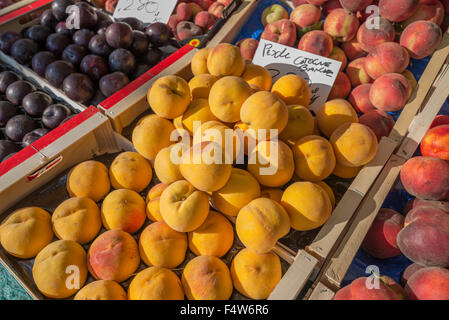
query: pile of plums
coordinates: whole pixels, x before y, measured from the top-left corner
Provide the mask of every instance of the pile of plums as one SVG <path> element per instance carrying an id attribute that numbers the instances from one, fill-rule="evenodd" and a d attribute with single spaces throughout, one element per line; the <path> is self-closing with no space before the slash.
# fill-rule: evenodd
<path id="1" fill-rule="evenodd" d="M 4 71 L 0 73 L 0 126 L 3 136 L 0 141 L 0 162 L 5 160 L 23 148 L 28 146 L 58 126 L 70 117 L 72 112 L 67 106 L 54 102 L 50 96 L 42 91 L 38 91 L 32 83 L 21 79 L 18 75 L 10 71 Z"/>
<path id="2" fill-rule="evenodd" d="M 123 19 L 119 22 L 115 22 L 112 17 L 84 2 L 73 2 L 73 0 L 54 0 L 50 8 L 43 12 L 39 24 L 27 28 L 20 34 L 10 31 L 0 34 L 0 49 L 5 53 L 10 55 L 20 64 L 30 66 L 39 75 L 47 80 L 54 86 L 63 90 L 68 97 L 77 102 L 97 104 L 123 87 L 159 62 L 162 57 L 162 51 L 158 48 L 167 44 L 170 39 L 170 30 L 167 25 L 160 23 L 151 24 L 145 28 L 140 21 L 134 18 Z M 74 5 L 78 8 L 69 17 L 65 9 L 70 5 Z M 79 21 L 79 29 L 68 27 L 72 21 Z"/>

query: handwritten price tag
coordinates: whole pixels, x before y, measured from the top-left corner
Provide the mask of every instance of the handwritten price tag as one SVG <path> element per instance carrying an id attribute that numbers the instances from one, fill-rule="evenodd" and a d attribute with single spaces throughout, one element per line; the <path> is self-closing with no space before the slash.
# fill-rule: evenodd
<path id="1" fill-rule="evenodd" d="M 113 15 L 114 18 L 122 18 L 133 17 L 138 19 L 144 23 L 151 23 L 158 22 L 167 23 L 171 14 L 176 6 L 177 0 L 119 0 Z"/>
<path id="2" fill-rule="evenodd" d="M 311 103 L 309 107 L 311 110 L 315 111 L 326 102 L 332 87 L 335 81 L 341 66 L 341 62 L 313 54 L 290 47 L 269 41 L 261 39 L 252 63 L 265 67 L 271 74 L 274 82 L 281 77 L 288 74 L 296 74 L 308 81 L 312 94 Z"/>

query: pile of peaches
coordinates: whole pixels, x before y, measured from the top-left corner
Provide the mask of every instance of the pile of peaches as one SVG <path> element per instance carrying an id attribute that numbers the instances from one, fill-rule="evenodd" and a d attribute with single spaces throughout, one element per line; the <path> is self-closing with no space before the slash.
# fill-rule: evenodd
<path id="1" fill-rule="evenodd" d="M 406 191 L 414 197 L 405 206 L 403 215 L 393 210 L 384 208 L 380 210 L 361 247 L 373 257 L 380 259 L 391 258 L 403 254 L 413 262 L 403 272 L 400 285 L 390 278 L 382 276 L 379 289 L 369 291 L 364 284 L 366 279 L 360 278 L 338 292 L 334 298 L 339 300 L 382 299 L 392 300 L 403 299 L 436 300 L 449 300 L 449 159 L 449 116 L 440 115 L 435 119 L 422 141 L 420 146 L 421 156 L 415 157 L 407 161 L 401 170 L 400 177 L 401 182 Z"/>
<path id="2" fill-rule="evenodd" d="M 316 0 L 293 0 L 296 7 L 289 15 L 283 6 L 276 4 L 266 8 L 262 16 L 262 22 L 265 27 L 260 39 L 264 39 L 343 62 L 329 98 L 348 99 L 357 112 L 365 115 L 366 119 L 375 119 L 375 122 L 382 122 L 387 136 L 393 128 L 394 120 L 386 113 L 402 111 L 417 83 L 412 73 L 406 69 L 410 63 L 410 58 L 421 59 L 430 56 L 438 47 L 442 39 L 442 26 L 445 15 L 449 13 L 449 1 L 429 0 Z M 245 58 L 252 59 L 258 44 L 257 39 L 244 39 L 238 43 Z M 378 17 L 368 6 L 377 5 Z"/>

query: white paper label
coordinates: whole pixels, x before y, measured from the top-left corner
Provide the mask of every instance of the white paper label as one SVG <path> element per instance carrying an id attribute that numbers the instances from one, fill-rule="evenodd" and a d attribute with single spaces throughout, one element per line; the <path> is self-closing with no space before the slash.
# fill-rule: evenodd
<path id="1" fill-rule="evenodd" d="M 158 22 L 167 23 L 176 5 L 177 0 L 119 0 L 113 15 L 114 18 L 122 18 L 133 17 L 138 19 L 144 23 L 151 23 Z"/>
<path id="2" fill-rule="evenodd" d="M 287 46 L 261 39 L 252 63 L 265 67 L 271 74 L 273 79 L 273 83 L 281 77 L 288 74 L 295 74 L 300 76 L 309 82 L 312 95 L 310 109 L 315 111 L 326 102 L 332 87 L 335 81 L 341 66 L 341 62 L 310 53 Z"/>

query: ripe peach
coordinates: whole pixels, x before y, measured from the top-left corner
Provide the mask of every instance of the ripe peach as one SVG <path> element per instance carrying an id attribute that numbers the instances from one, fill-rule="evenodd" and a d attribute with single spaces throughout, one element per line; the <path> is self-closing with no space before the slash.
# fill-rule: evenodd
<path id="1" fill-rule="evenodd" d="M 154 162 L 154 166 L 155 172 L 158 178 L 162 183 L 169 184 L 179 180 L 182 180 L 183 178 L 179 168 L 179 165 L 172 161 L 171 156 L 171 152 L 178 152 L 177 155 L 180 158 L 182 155 L 182 149 L 179 144 L 173 144 L 163 149 L 158 153 Z M 175 148 L 179 148 L 178 150 Z"/>
<path id="2" fill-rule="evenodd" d="M 98 280 L 90 283 L 85 286 L 75 295 L 74 300 L 127 300 L 127 296 L 125 291 L 117 282 L 110 280 Z"/>
<path id="3" fill-rule="evenodd" d="M 413 274 L 420 270 L 427 267 L 418 264 L 416 263 L 412 263 L 404 270 L 401 276 L 401 285 L 405 287 L 406 284 Z"/>
<path id="4" fill-rule="evenodd" d="M 324 31 L 330 35 L 334 40 L 341 42 L 347 42 L 353 39 L 356 35 L 357 31 L 359 27 L 359 22 L 355 14 L 342 8 L 340 9 L 336 9 L 329 13 L 325 20 L 324 25 Z"/>
<path id="5" fill-rule="evenodd" d="M 283 207 L 276 201 L 266 198 L 259 198 L 252 201 L 240 210 L 236 220 L 236 232 L 241 242 L 251 251 L 261 254 L 269 252 L 275 245 L 277 241 L 288 233 L 290 229 L 290 223 L 289 216 Z"/>
<path id="6" fill-rule="evenodd" d="M 265 299 L 269 296 L 281 279 L 282 275 L 282 272 L 280 260 L 278 256 L 271 252 L 260 254 L 253 252 L 246 247 L 237 253 L 232 262 L 231 269 L 231 274 L 235 288 L 243 295 L 252 299 Z"/>
<path id="7" fill-rule="evenodd" d="M 429 130 L 424 137 L 421 143 L 420 148 L 422 155 L 426 157 L 434 157 L 449 161 L 449 125 L 441 125 L 436 127 Z"/>
<path id="8" fill-rule="evenodd" d="M 208 31 L 211 27 L 212 28 L 216 21 L 216 17 L 210 13 L 206 11 L 202 11 L 198 13 L 197 14 L 194 19 L 194 24 L 202 28 L 204 32 Z"/>
<path id="9" fill-rule="evenodd" d="M 89 198 L 85 197 L 73 197 L 61 203 L 55 210 L 51 218 L 54 232 L 57 237 L 62 240 L 72 240 L 82 244 L 88 243 L 95 238 L 102 226 L 100 210 L 95 202 Z"/>
<path id="10" fill-rule="evenodd" d="M 372 84 L 368 83 L 366 84 L 361 84 L 354 88 L 351 92 L 349 96 L 349 100 L 354 108 L 358 113 L 366 113 L 370 111 L 376 110 L 374 105 L 373 105 L 369 99 L 369 94 Z"/>
<path id="11" fill-rule="evenodd" d="M 418 21 L 409 25 L 403 32 L 400 39 L 400 44 L 406 48 L 409 52 L 411 57 L 417 59 L 421 59 L 428 56 L 432 55 L 433 53 L 438 47 L 442 39 L 442 32 L 438 25 L 432 22 L 426 21 Z"/>
<path id="12" fill-rule="evenodd" d="M 281 202 L 283 191 L 282 189 L 274 188 L 263 188 L 261 191 L 261 193 L 260 197 L 263 198 L 267 198 L 275 201 L 279 203 Z"/>
<path id="13" fill-rule="evenodd" d="M 377 139 L 373 131 L 368 127 L 359 123 L 345 123 L 336 129 L 331 136 L 330 141 L 333 147 L 336 157 L 338 163 L 346 167 L 360 167 L 365 165 L 371 161 L 377 153 L 378 145 Z"/>
<path id="14" fill-rule="evenodd" d="M 159 151 L 173 143 L 170 138 L 172 131 L 176 130 L 171 122 L 154 114 L 146 116 L 139 121 L 133 131 L 132 136 L 132 141 L 135 148 L 142 156 L 149 160 L 154 160 Z"/>
<path id="15" fill-rule="evenodd" d="M 234 76 L 224 76 L 214 83 L 210 91 L 209 102 L 211 112 L 220 120 L 224 122 L 233 123 L 240 120 L 240 110 L 243 104 L 252 93 L 252 91 L 248 83 L 240 77 Z"/>
<path id="16" fill-rule="evenodd" d="M 372 280 L 370 278 L 362 277 L 355 280 L 349 285 L 339 290 L 334 296 L 333 300 L 399 300 L 398 295 L 388 286 L 383 282 L 378 279 L 377 282 L 378 286 L 368 286 L 367 283 L 372 284 Z"/>
<path id="17" fill-rule="evenodd" d="M 234 238 L 234 232 L 231 223 L 221 214 L 214 211 L 210 211 L 208 216 L 201 226 L 188 234 L 188 241 L 190 250 L 197 255 L 203 255 L 221 257 L 225 255 L 229 251 L 233 244 Z"/>
<path id="18" fill-rule="evenodd" d="M 373 257 L 380 259 L 384 259 L 393 257 L 399 255 L 401 252 L 398 247 L 396 240 L 397 235 L 403 227 L 404 223 L 404 217 L 393 210 L 387 209 L 380 209 L 373 223 L 368 231 L 362 244 L 362 248 Z"/>
<path id="19" fill-rule="evenodd" d="M 412 90 L 412 92 L 416 89 L 417 85 L 417 81 L 413 74 L 410 70 L 406 69 L 405 71 L 401 73 L 409 82 L 410 86 Z"/>
<path id="20" fill-rule="evenodd" d="M 376 48 L 367 55 L 365 62 L 365 69 L 368 74 L 371 78 L 376 79 L 385 74 L 392 73 L 400 73 L 405 71 L 410 62 L 409 55 L 406 49 L 397 43 L 393 42 L 384 42 L 374 47 Z"/>
<path id="21" fill-rule="evenodd" d="M 352 87 L 356 87 L 362 84 L 372 83 L 374 80 L 370 77 L 366 71 L 365 66 L 366 59 L 367 58 L 363 57 L 352 61 L 348 64 L 346 71 L 346 73 L 349 78 L 351 82 Z"/>
<path id="22" fill-rule="evenodd" d="M 336 60 L 341 62 L 342 64 L 339 71 L 342 72 L 346 67 L 348 62 L 348 58 L 347 58 L 345 53 L 340 47 L 334 46 L 329 56 L 330 59 Z"/>
<path id="23" fill-rule="evenodd" d="M 398 0 L 394 1 L 386 0 L 379 0 L 379 11 L 381 16 L 387 19 L 392 22 L 399 22 L 403 21 L 407 19 L 415 13 L 418 8 L 419 0 Z"/>
<path id="24" fill-rule="evenodd" d="M 193 101 L 196 99 L 208 99 L 210 91 L 212 87 L 212 86 L 218 79 L 217 77 L 209 74 L 199 74 L 195 76 L 188 82 L 191 92 L 191 96 Z M 186 112 L 188 111 L 191 106 L 191 103 L 190 105 Z"/>
<path id="25" fill-rule="evenodd" d="M 360 43 L 355 38 L 348 42 L 346 42 L 341 44 L 341 47 L 349 60 L 353 60 L 367 56 L 367 52 L 363 50 Z"/>
<path id="26" fill-rule="evenodd" d="M 265 68 L 251 63 L 246 65 L 244 73 L 242 74 L 242 78 L 250 85 L 254 85 L 261 89 L 261 90 L 268 91 L 272 88 L 272 78 L 270 73 Z"/>
<path id="27" fill-rule="evenodd" d="M 186 3 L 184 2 L 182 2 L 178 4 L 176 8 L 176 14 L 178 17 L 180 22 L 181 21 L 188 21 L 191 19 L 192 15 L 191 7 Z"/>
<path id="28" fill-rule="evenodd" d="M 295 167 L 293 154 L 288 145 L 281 141 L 274 142 L 266 141 L 260 141 L 249 156 L 248 170 L 259 182 L 261 184 L 268 187 L 280 187 L 290 181 L 293 175 Z"/>
<path id="29" fill-rule="evenodd" d="M 333 49 L 333 41 L 329 34 L 323 31 L 319 30 L 312 30 L 303 35 L 300 40 L 298 45 L 298 49 L 318 55 L 326 57 L 329 57 Z"/>
<path id="30" fill-rule="evenodd" d="M 357 115 L 355 111 L 349 102 L 343 99 L 335 99 L 327 102 L 318 109 L 316 114 L 316 118 L 318 122 L 318 126 L 320 130 L 326 137 L 330 137 L 335 130 L 343 124 L 348 123 L 357 123 L 358 119 Z"/>
<path id="31" fill-rule="evenodd" d="M 184 269 L 181 281 L 186 295 L 189 300 L 227 300 L 231 297 L 233 286 L 230 272 L 225 263 L 218 258 L 213 256 L 198 256 L 188 262 Z"/>
<path id="32" fill-rule="evenodd" d="M 135 271 L 139 265 L 140 261 L 138 246 L 135 240 L 130 234 L 118 229 L 114 229 L 105 232 L 98 236 L 91 245 L 88 252 L 87 259 L 89 271 L 96 279 L 111 280 L 121 282 L 129 278 Z"/>
<path id="33" fill-rule="evenodd" d="M 416 198 L 410 200 L 409 209 L 407 212 L 405 208 L 403 213 L 408 213 L 410 210 L 418 207 L 427 206 L 431 206 L 449 213 L 449 202 L 447 201 L 440 201 L 424 200 Z"/>
<path id="34" fill-rule="evenodd" d="M 313 4 L 304 4 L 299 6 L 298 6 L 291 12 L 290 17 L 290 21 L 294 22 L 297 28 L 297 32 L 304 33 L 313 29 L 319 28 L 321 25 L 321 9 Z"/>
<path id="35" fill-rule="evenodd" d="M 59 240 L 51 243 L 39 252 L 34 261 L 32 269 L 32 274 L 34 282 L 41 293 L 47 297 L 52 298 L 61 299 L 69 297 L 76 293 L 84 284 L 87 278 L 88 272 L 86 262 L 86 253 L 82 246 L 75 241 L 67 240 Z"/>
<path id="36" fill-rule="evenodd" d="M 151 188 L 148 193 L 146 199 L 146 213 L 148 218 L 152 221 L 161 221 L 163 220 L 160 212 L 160 197 L 162 193 L 168 186 L 168 184 L 160 183 Z"/>
<path id="37" fill-rule="evenodd" d="M 257 49 L 259 42 L 257 39 L 250 38 L 246 38 L 240 41 L 236 44 L 239 46 L 242 57 L 246 60 L 248 60 L 252 61 L 253 58 Z"/>
<path id="38" fill-rule="evenodd" d="M 331 202 L 332 208 L 334 208 L 336 203 L 335 195 L 331 187 L 323 181 L 320 181 L 315 183 L 322 188 L 327 194 L 328 195 Z"/>
<path id="39" fill-rule="evenodd" d="M 105 165 L 100 162 L 91 160 L 83 162 L 72 168 L 67 177 L 67 189 L 70 196 L 84 197 L 88 197 L 97 202 L 104 198 L 109 193 L 110 187 L 110 183 L 108 171 Z"/>
<path id="40" fill-rule="evenodd" d="M 402 23 L 403 26 L 407 26 L 414 22 L 419 21 L 427 21 L 432 22 L 440 26 L 443 22 L 445 15 L 445 9 L 441 1 L 437 0 L 420 0 L 418 6 L 418 8 L 412 16 Z"/>
<path id="41" fill-rule="evenodd" d="M 284 19 L 288 19 L 288 14 L 285 8 L 279 4 L 274 4 L 264 9 L 262 13 L 261 21 L 264 28 L 267 24 L 275 22 Z"/>
<path id="42" fill-rule="evenodd" d="M 181 282 L 174 272 L 166 268 L 154 267 L 150 267 L 139 272 L 132 280 L 128 288 L 128 296 L 129 300 L 184 300 L 184 293 L 182 287 Z"/>
<path id="43" fill-rule="evenodd" d="M 142 156 L 136 152 L 122 152 L 113 161 L 109 170 L 109 176 L 113 188 L 118 189 L 129 189 L 140 192 L 148 186 L 152 178 L 152 171 L 150 163 Z"/>
<path id="44" fill-rule="evenodd" d="M 287 125 L 284 129 L 279 136 L 279 138 L 290 146 L 293 147 L 296 142 L 297 141 L 302 138 L 313 134 L 315 126 L 315 121 L 313 116 L 311 112 L 306 108 L 302 106 L 296 105 L 289 105 L 288 108 L 289 119 Z"/>
<path id="45" fill-rule="evenodd" d="M 306 231 L 315 229 L 321 227 L 328 219 L 332 211 L 332 205 L 329 197 L 326 191 L 318 185 L 310 182 L 296 182 L 291 185 L 285 190 L 281 200 L 281 204 L 286 210 L 290 218 L 292 228 L 299 231 Z"/>
<path id="46" fill-rule="evenodd" d="M 421 199 L 428 200 L 446 200 L 449 196 L 449 163 L 444 160 L 438 158 L 422 157 L 416 157 L 407 161 L 401 170 L 401 181 L 405 189 L 411 194 Z"/>
<path id="47" fill-rule="evenodd" d="M 380 44 L 386 42 L 390 42 L 394 41 L 395 37 L 395 31 L 392 24 L 386 19 L 381 17 L 377 17 L 373 18 L 369 18 L 359 29 L 357 35 L 357 40 L 360 44 L 363 50 L 367 52 L 371 52 Z"/>
<path id="48" fill-rule="evenodd" d="M 297 75 L 290 74 L 281 77 L 274 83 L 271 92 L 278 96 L 280 98 L 288 105 L 300 105 L 306 107 L 310 105 L 311 94 L 309 86 L 306 80 L 301 77 Z"/>
<path id="49" fill-rule="evenodd" d="M 343 166 L 338 163 L 337 163 L 334 170 L 332 174 L 340 178 L 347 179 L 352 179 L 356 177 L 360 171 L 361 171 L 362 167 L 347 167 Z"/>
<path id="50" fill-rule="evenodd" d="M 257 180 L 248 172 L 244 170 L 236 168 L 232 168 L 231 175 L 228 181 L 224 187 L 212 193 L 211 203 L 214 208 L 227 215 L 236 217 L 240 209 L 256 198 L 260 197 L 260 186 Z"/>
<path id="51" fill-rule="evenodd" d="M 227 43 L 221 43 L 210 50 L 209 54 L 207 58 L 207 68 L 210 74 L 217 76 L 240 76 L 243 72 L 245 67 L 245 63 L 243 58 L 238 47 Z"/>
<path id="52" fill-rule="evenodd" d="M 196 75 L 209 73 L 207 65 L 207 59 L 209 54 L 211 50 L 211 48 L 204 48 L 199 50 L 198 50 L 193 57 L 191 63 L 191 68 L 193 75 Z"/>
<path id="53" fill-rule="evenodd" d="M 158 221 L 147 226 L 142 232 L 139 239 L 139 249 L 140 255 L 145 264 L 149 266 L 163 267 L 171 269 L 176 267 L 184 261 L 187 248 L 187 237 L 185 233 L 178 232 L 172 229 L 163 221 Z"/>
<path id="54" fill-rule="evenodd" d="M 330 91 L 328 99 L 330 100 L 335 99 L 345 99 L 349 94 L 351 90 L 351 83 L 348 77 L 345 73 L 341 72 L 339 72 L 336 79 L 334 84 Z"/>
<path id="55" fill-rule="evenodd" d="M 270 23 L 266 25 L 264 30 L 260 38 L 263 39 L 281 44 L 288 46 L 294 46 L 296 39 L 296 25 L 291 21 L 286 19 L 282 19 L 273 23 Z"/>
<path id="56" fill-rule="evenodd" d="M 374 1 L 372 0 L 340 0 L 342 7 L 350 11 L 355 12 L 359 11 L 363 11 Z"/>
<path id="57" fill-rule="evenodd" d="M 370 89 L 369 97 L 372 104 L 377 108 L 383 111 L 392 112 L 402 110 L 407 103 L 410 97 L 412 92 L 410 84 L 406 78 L 402 75 L 397 73 L 389 73 L 384 75 L 383 75 L 375 80 Z"/>
<path id="58" fill-rule="evenodd" d="M 445 115 L 438 115 L 434 120 L 431 125 L 430 128 L 431 129 L 438 126 L 443 125 L 449 124 L 449 116 Z"/>
<path id="59" fill-rule="evenodd" d="M 196 3 L 192 2 L 190 2 L 186 4 L 188 4 L 192 13 L 192 17 L 195 18 L 197 14 L 203 11 L 204 10 L 201 6 Z"/>
<path id="60" fill-rule="evenodd" d="M 359 123 L 363 124 L 369 127 L 375 134 L 379 142 L 383 136 L 389 136 L 395 124 L 393 117 L 389 114 L 381 110 L 374 109 L 365 113 L 364 115 L 359 118 Z"/>
<path id="61" fill-rule="evenodd" d="M 152 110 L 159 116 L 164 118 L 173 119 L 183 114 L 190 103 L 191 97 L 190 89 L 188 83 L 181 77 L 174 75 L 167 75 L 156 80 L 148 91 L 147 98 L 149 104 Z"/>
<path id="62" fill-rule="evenodd" d="M 302 180 L 314 182 L 322 181 L 332 174 L 336 163 L 335 155 L 331 145 L 326 139 L 319 136 L 315 136 L 311 135 L 303 138 L 297 141 L 293 148 L 295 164 L 295 173 Z"/>
<path id="63" fill-rule="evenodd" d="M 199 121 L 202 123 L 218 120 L 218 119 L 212 112 L 209 105 L 207 98 L 197 98 L 193 99 L 190 105 L 186 111 L 182 116 L 182 124 L 185 129 L 189 131 L 190 135 L 193 135 L 194 131 L 194 122 Z"/>
<path id="64" fill-rule="evenodd" d="M 270 130 L 271 129 L 277 129 L 279 134 L 286 126 L 288 122 L 288 110 L 286 105 L 277 94 L 265 91 L 261 91 L 253 94 L 244 102 L 240 111 L 240 117 L 242 122 L 248 124 L 251 128 L 257 132 L 260 129 Z M 298 92 L 298 90 L 292 90 L 297 87 L 297 83 L 292 83 L 290 88 L 284 88 L 290 92 Z M 273 87 L 273 92 L 277 92 L 276 83 Z"/>
<path id="65" fill-rule="evenodd" d="M 214 2 L 209 6 L 208 11 L 211 14 L 217 18 L 222 18 L 223 16 L 223 11 L 225 7 L 223 4 L 217 1 L 218 2 Z"/>
<path id="66" fill-rule="evenodd" d="M 410 278 L 405 287 L 406 297 L 411 300 L 449 300 L 449 270 L 443 268 L 433 267 L 421 269 L 414 273 Z"/>
<path id="67" fill-rule="evenodd" d="M 53 234 L 50 214 L 46 211 L 37 207 L 27 207 L 15 211 L 6 217 L 4 221 L 0 225 L 0 243 L 4 250 L 15 257 L 22 259 L 34 258 L 39 252 L 51 242 L 53 238 Z"/>
<path id="68" fill-rule="evenodd" d="M 322 4 L 322 8 L 324 16 L 328 16 L 330 12 L 331 12 L 336 9 L 341 8 L 342 8 L 342 6 L 340 2 L 340 0 L 328 0 Z"/>

